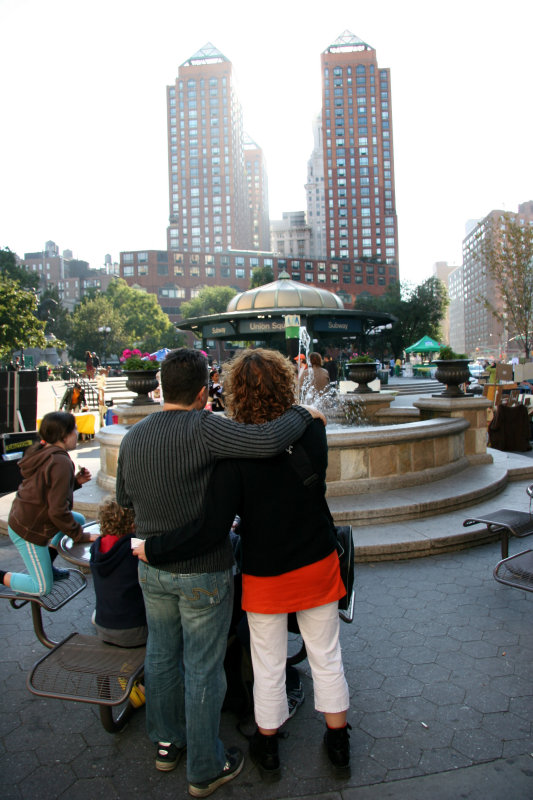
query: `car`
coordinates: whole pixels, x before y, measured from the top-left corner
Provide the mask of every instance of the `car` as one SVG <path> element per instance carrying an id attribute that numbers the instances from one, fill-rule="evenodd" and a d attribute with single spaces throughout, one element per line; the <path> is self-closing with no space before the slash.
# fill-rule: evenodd
<path id="1" fill-rule="evenodd" d="M 471 376 L 477 378 L 481 377 L 485 372 L 485 368 L 481 365 L 476 362 L 474 363 L 469 363 L 468 365 Z"/>

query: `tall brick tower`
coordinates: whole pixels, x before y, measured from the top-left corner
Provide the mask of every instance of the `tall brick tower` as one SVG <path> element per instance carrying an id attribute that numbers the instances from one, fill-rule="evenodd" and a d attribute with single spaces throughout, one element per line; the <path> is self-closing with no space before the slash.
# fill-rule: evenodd
<path id="1" fill-rule="evenodd" d="M 343 283 L 356 283 L 356 293 L 382 294 L 388 285 L 399 280 L 397 223 L 395 196 L 390 70 L 378 67 L 375 49 L 346 30 L 321 56 L 322 76 L 322 119 L 326 229 L 326 250 L 328 259 L 338 260 Z"/>
<path id="2" fill-rule="evenodd" d="M 169 204 L 168 251 L 176 253 L 185 251 L 214 253 L 235 249 L 247 250 L 253 247 L 252 226 L 244 160 L 244 139 L 241 107 L 235 89 L 235 80 L 231 62 L 209 42 L 180 66 L 174 85 L 167 87 L 169 190 Z"/>

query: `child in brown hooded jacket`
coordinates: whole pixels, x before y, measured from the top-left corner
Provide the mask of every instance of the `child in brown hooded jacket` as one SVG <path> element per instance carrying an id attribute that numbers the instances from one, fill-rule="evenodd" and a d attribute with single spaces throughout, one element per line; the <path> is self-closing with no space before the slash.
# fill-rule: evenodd
<path id="1" fill-rule="evenodd" d="M 46 594 L 51 590 L 53 581 L 68 577 L 68 571 L 56 569 L 51 563 L 57 551 L 48 547 L 55 548 L 65 533 L 75 541 L 93 541 L 97 535 L 84 534 L 82 526 L 86 519 L 80 514 L 72 511 L 73 501 L 73 491 L 91 479 L 91 473 L 83 468 L 76 474 L 68 451 L 75 449 L 77 441 L 76 419 L 72 414 L 60 411 L 47 414 L 43 417 L 39 431 L 42 441 L 28 450 L 19 464 L 23 480 L 17 491 L 8 519 L 8 533 L 23 559 L 29 574 L 0 571 L 0 581 L 15 591 L 38 595 Z"/>

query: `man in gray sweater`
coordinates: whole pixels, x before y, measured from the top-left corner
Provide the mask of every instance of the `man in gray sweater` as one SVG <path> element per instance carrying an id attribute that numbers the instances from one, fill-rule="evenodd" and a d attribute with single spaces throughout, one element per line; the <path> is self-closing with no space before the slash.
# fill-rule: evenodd
<path id="1" fill-rule="evenodd" d="M 233 601 L 233 556 L 229 539 L 205 553 L 199 551 L 192 559 L 153 567 L 143 560 L 139 563 L 139 577 L 144 597 L 149 632 L 145 665 L 148 735 L 157 746 L 156 767 L 164 772 L 175 768 L 186 747 L 189 795 L 204 798 L 240 773 L 245 759 L 238 748 L 225 749 L 219 737 L 220 714 L 226 686 L 223 664 Z M 176 529 L 201 516 L 208 482 L 216 460 L 225 458 L 272 457 L 300 437 L 317 412 L 296 405 L 281 417 L 265 425 L 244 425 L 204 410 L 208 395 L 208 365 L 206 357 L 194 349 L 183 348 L 170 352 L 161 364 L 161 381 L 164 400 L 163 410 L 137 423 L 124 437 L 119 453 L 116 487 L 117 502 L 135 510 L 137 537 L 143 539 Z M 143 544 L 135 552 L 144 557 Z"/>

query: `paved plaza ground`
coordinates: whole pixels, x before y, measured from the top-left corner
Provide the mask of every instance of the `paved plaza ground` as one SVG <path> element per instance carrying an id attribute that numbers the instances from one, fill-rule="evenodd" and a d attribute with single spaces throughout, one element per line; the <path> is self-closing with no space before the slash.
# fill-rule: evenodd
<path id="1" fill-rule="evenodd" d="M 235 800 L 285 800 L 289 798 L 322 798 L 326 800 L 446 800 L 450 798 L 528 800 L 533 797 L 533 594 L 500 585 L 491 574 L 500 556 L 500 544 L 496 542 L 460 552 L 397 562 L 378 562 L 356 565 L 357 595 L 354 624 L 341 626 L 341 640 L 351 700 L 352 775 L 343 781 L 333 777 L 322 746 L 323 718 L 314 711 L 311 679 L 307 661 L 299 666 L 306 694 L 305 703 L 287 724 L 280 746 L 282 778 L 278 784 L 264 784 L 249 758 L 239 778 L 218 790 L 215 796 Z M 66 799 L 116 800 L 152 796 L 162 800 L 187 797 L 184 763 L 170 774 L 155 771 L 154 748 L 145 735 L 145 709 L 137 711 L 123 733 L 112 735 L 103 729 L 95 706 L 35 697 L 25 686 L 30 667 L 47 652 L 35 637 L 28 606 L 17 610 L 0 601 L 1 661 L 0 767 L 2 800 Z M 86 589 L 55 614 L 44 613 L 46 631 L 57 641 L 74 631 L 90 634 L 94 595 L 90 574 Z M 247 740 L 237 731 L 235 716 L 223 714 L 222 739 L 247 751 Z M 0 535 L 0 569 L 20 569 L 20 559 L 9 539 Z M 97 474 L 99 455 L 93 442 L 79 445 L 74 458 Z M 533 545 L 514 539 L 509 546 L 512 554 Z M 528 479 L 512 485 L 523 499 Z M 496 497 L 490 504 L 495 508 L 507 504 Z M 409 405 L 411 398 L 396 399 Z"/>
<path id="2" fill-rule="evenodd" d="M 248 758 L 241 776 L 217 792 L 218 797 L 261 800 L 317 796 L 334 800 L 380 800 L 384 798 L 501 798 L 524 800 L 533 796 L 533 595 L 497 584 L 491 572 L 499 557 L 499 543 L 460 552 L 410 561 L 364 564 L 357 568 L 357 600 L 354 624 L 341 626 L 344 661 L 351 694 L 352 776 L 341 782 L 332 775 L 322 747 L 323 720 L 313 709 L 312 685 L 307 661 L 300 666 L 307 699 L 294 718 L 285 725 L 287 737 L 279 743 L 284 772 L 279 784 L 265 785 Z M 95 706 L 35 697 L 26 689 L 26 676 L 33 663 L 47 651 L 34 636 L 29 609 L 15 610 L 6 601 L 0 604 L 3 651 L 0 678 L 3 712 L 0 716 L 0 766 L 3 800 L 63 798 L 121 799 L 155 795 L 161 800 L 187 796 L 184 764 L 171 773 L 156 772 L 153 748 L 144 731 L 144 710 L 138 711 L 123 732 L 114 736 L 103 729 Z M 90 575 L 87 589 L 57 613 L 45 614 L 48 633 L 59 640 L 73 631 L 90 633 L 94 596 Z M 236 729 L 233 715 L 223 714 L 222 733 L 225 744 L 246 747 L 247 743 Z M 0 563 L 3 569 L 19 565 L 18 555 L 6 536 L 0 538 Z"/>

